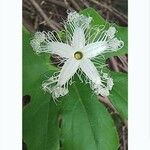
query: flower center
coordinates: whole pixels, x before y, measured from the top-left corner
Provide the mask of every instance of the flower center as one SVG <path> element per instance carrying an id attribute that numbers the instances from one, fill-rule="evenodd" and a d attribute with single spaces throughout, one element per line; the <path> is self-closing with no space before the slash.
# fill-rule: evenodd
<path id="1" fill-rule="evenodd" d="M 79 60 L 83 58 L 83 53 L 79 51 L 78 51 L 74 53 L 74 58 L 78 60 Z"/>

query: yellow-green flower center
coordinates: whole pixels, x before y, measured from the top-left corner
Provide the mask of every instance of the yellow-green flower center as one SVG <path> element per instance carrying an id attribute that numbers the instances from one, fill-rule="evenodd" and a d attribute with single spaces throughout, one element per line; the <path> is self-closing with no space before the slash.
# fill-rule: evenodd
<path id="1" fill-rule="evenodd" d="M 83 53 L 79 51 L 78 51 L 74 53 L 74 58 L 78 60 L 79 60 L 83 58 Z"/>

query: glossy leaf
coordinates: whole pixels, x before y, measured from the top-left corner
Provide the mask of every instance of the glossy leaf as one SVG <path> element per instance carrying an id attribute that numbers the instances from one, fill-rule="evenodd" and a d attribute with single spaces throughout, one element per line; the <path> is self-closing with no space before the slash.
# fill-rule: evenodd
<path id="1" fill-rule="evenodd" d="M 128 100 L 127 102 L 128 96 L 128 83 L 127 74 L 123 73 L 113 72 L 111 72 L 111 75 L 114 81 L 114 86 L 109 97 L 110 100 L 116 109 L 117 110 L 124 121 L 127 121 L 128 117 Z"/>

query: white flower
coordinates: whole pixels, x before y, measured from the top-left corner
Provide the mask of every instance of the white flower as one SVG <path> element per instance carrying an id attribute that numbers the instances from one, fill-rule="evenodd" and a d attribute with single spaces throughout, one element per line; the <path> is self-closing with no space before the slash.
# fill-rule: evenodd
<path id="1" fill-rule="evenodd" d="M 112 90 L 113 84 L 114 86 L 113 79 L 112 78 L 108 78 L 107 80 L 107 84 L 108 90 Z"/>
<path id="2" fill-rule="evenodd" d="M 64 60 L 60 59 L 60 64 L 64 64 L 59 72 L 56 73 L 45 82 L 43 84 L 43 89 L 48 92 L 52 94 L 54 100 L 67 94 L 69 92 L 68 87 L 72 82 L 72 77 L 76 74 L 79 76 L 80 80 L 84 81 L 90 84 L 91 88 L 96 94 L 100 94 L 103 96 L 109 96 L 109 90 L 111 90 L 113 86 L 113 80 L 109 77 L 107 73 L 99 73 L 96 67 L 92 61 L 98 56 L 108 52 L 116 51 L 124 46 L 124 42 L 115 37 L 116 30 L 115 27 L 109 27 L 108 31 L 103 29 L 105 28 L 101 26 L 97 27 L 90 27 L 90 25 L 92 18 L 81 15 L 75 12 L 71 12 L 68 16 L 68 20 L 64 24 L 65 32 L 66 36 L 65 43 L 61 38 L 58 32 L 37 32 L 34 37 L 31 41 L 31 45 L 34 51 L 38 53 L 42 53 L 42 52 L 59 55 Z M 84 80 L 82 79 L 82 74 L 86 75 L 85 76 Z"/>

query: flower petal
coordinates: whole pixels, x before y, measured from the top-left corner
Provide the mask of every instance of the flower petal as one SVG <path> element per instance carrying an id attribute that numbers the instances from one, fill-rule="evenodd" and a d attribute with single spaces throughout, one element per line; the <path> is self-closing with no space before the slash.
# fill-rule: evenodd
<path id="1" fill-rule="evenodd" d="M 84 14 L 80 14 L 75 11 L 73 11 L 69 13 L 68 16 L 67 21 L 69 25 L 73 25 L 73 27 L 82 27 L 84 29 L 88 28 L 92 20 L 92 17 L 88 17 L 83 15 Z"/>
<path id="2" fill-rule="evenodd" d="M 112 78 L 108 78 L 107 81 L 107 86 L 108 90 L 112 90 L 113 84 L 114 86 L 113 79 Z"/>
<path id="3" fill-rule="evenodd" d="M 58 56 L 68 58 L 72 57 L 72 56 L 74 52 L 71 46 L 67 44 L 60 42 L 50 42 L 48 45 L 48 50 L 49 48 L 50 53 L 60 55 Z"/>
<path id="4" fill-rule="evenodd" d="M 65 88 L 61 87 L 56 87 L 58 86 L 54 87 L 52 93 L 51 92 L 53 99 L 56 99 L 60 97 L 64 96 L 69 92 L 67 88 L 63 87 Z"/>
<path id="5" fill-rule="evenodd" d="M 122 48 L 124 46 L 124 42 L 123 41 L 116 38 L 111 39 L 108 43 L 108 46 L 107 46 L 109 50 L 113 51 L 117 51 L 117 50 Z"/>
<path id="6" fill-rule="evenodd" d="M 72 42 L 72 46 L 75 50 L 79 50 L 83 48 L 85 45 L 85 39 L 84 30 L 82 28 L 78 27 L 76 28 L 75 29 L 73 35 Z"/>
<path id="7" fill-rule="evenodd" d="M 84 57 L 87 58 L 91 58 L 95 57 L 100 54 L 107 49 L 107 43 L 103 41 L 98 41 L 100 42 L 96 42 L 86 45 L 83 50 L 84 52 Z"/>
<path id="8" fill-rule="evenodd" d="M 46 39 L 45 35 L 44 37 L 45 34 L 41 32 L 37 32 L 34 37 L 31 41 L 30 43 L 34 51 L 36 51 L 38 53 L 47 53 L 56 54 L 60 56 L 61 57 L 69 58 L 73 56 L 74 51 L 72 47 L 68 44 L 60 42 L 51 42 L 47 40 L 49 39 Z"/>
<path id="9" fill-rule="evenodd" d="M 112 39 L 113 38 L 114 38 L 116 31 L 117 31 L 115 27 L 109 27 L 109 28 L 106 32 L 108 37 Z"/>
<path id="10" fill-rule="evenodd" d="M 46 35 L 42 32 L 36 32 L 34 35 L 34 39 L 35 39 L 39 42 L 41 43 L 42 42 L 46 39 Z"/>
<path id="11" fill-rule="evenodd" d="M 33 49 L 36 53 L 39 53 L 47 51 L 47 46 L 46 35 L 42 32 L 36 32 L 34 35 L 33 39 L 30 41 L 30 44 Z"/>
<path id="12" fill-rule="evenodd" d="M 79 61 L 78 61 L 74 59 L 68 59 L 65 63 L 60 72 L 58 82 L 57 84 L 61 86 L 65 85 L 69 80 L 76 72 L 79 66 Z"/>
<path id="13" fill-rule="evenodd" d="M 96 68 L 92 62 L 88 59 L 85 59 L 80 65 L 80 67 L 82 70 L 93 83 L 97 84 L 101 84 L 101 79 L 99 74 Z"/>
<path id="14" fill-rule="evenodd" d="M 107 88 L 99 87 L 99 90 L 98 88 L 96 92 L 98 93 L 96 94 L 100 94 L 105 97 L 108 96 L 110 95 L 108 94 L 110 94 L 108 89 Z"/>

